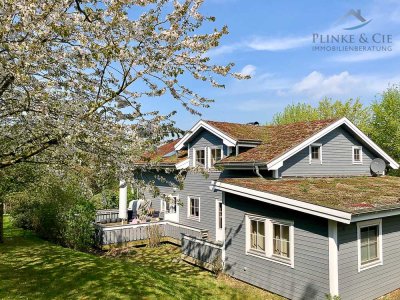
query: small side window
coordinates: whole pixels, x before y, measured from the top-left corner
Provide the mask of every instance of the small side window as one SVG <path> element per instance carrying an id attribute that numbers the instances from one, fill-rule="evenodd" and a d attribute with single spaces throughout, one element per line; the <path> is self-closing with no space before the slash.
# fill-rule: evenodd
<path id="1" fill-rule="evenodd" d="M 318 163 L 322 164 L 322 145 L 320 144 L 313 144 L 309 146 L 309 162 L 310 164 L 314 163 Z"/>
<path id="2" fill-rule="evenodd" d="M 360 146 L 353 146 L 352 149 L 353 164 L 362 164 L 362 147 Z"/>

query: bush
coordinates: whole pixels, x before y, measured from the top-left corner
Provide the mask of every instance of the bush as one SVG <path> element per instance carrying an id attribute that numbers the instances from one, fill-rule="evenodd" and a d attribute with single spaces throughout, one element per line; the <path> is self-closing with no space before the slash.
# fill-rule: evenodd
<path id="1" fill-rule="evenodd" d="M 61 178 L 54 176 L 50 176 L 41 182 L 33 189 L 17 193 L 9 194 L 8 201 L 12 204 L 10 213 L 14 220 L 16 226 L 34 231 L 41 237 L 71 248 L 82 250 L 87 250 L 93 245 L 94 233 L 93 222 L 95 219 L 95 205 L 89 200 L 84 187 L 78 178 L 71 177 Z"/>
<path id="2" fill-rule="evenodd" d="M 86 251 L 94 244 L 94 230 L 93 221 L 95 218 L 95 207 L 93 203 L 87 201 L 83 201 L 80 203 L 78 203 L 71 208 L 68 212 L 64 214 L 64 226 L 62 234 L 62 239 L 66 246 L 77 250 Z"/>

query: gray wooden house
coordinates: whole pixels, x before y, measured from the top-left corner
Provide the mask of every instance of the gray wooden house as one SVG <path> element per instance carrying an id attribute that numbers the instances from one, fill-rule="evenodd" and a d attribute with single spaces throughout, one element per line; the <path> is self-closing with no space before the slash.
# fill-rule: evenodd
<path id="1" fill-rule="evenodd" d="M 145 197 L 151 200 L 154 209 L 161 212 L 164 226 L 175 227 L 174 235 L 181 245 L 184 257 L 197 263 L 212 264 L 217 256 L 221 258 L 224 272 L 235 278 L 291 299 L 325 299 L 326 295 L 340 295 L 342 300 L 373 299 L 400 287 L 400 178 L 384 175 L 389 168 L 398 169 L 400 165 L 389 156 L 347 119 L 338 119 L 298 123 L 278 126 L 267 126 L 207 121 L 200 120 L 181 139 L 162 145 L 148 160 L 155 168 L 148 168 L 136 179 L 155 183 L 162 196 L 155 196 L 145 191 Z M 177 188 L 174 176 L 179 172 L 184 174 L 184 185 L 182 189 Z"/>

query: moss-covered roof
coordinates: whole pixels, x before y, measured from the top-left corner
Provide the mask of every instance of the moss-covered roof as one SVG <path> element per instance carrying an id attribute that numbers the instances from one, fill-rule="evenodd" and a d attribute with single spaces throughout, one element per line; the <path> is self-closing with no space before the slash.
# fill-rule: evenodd
<path id="1" fill-rule="evenodd" d="M 245 124 L 225 122 L 211 121 L 204 121 L 208 124 L 219 130 L 230 137 L 237 141 L 249 141 L 262 142 L 268 140 L 268 128 L 273 126 L 264 126 Z"/>
<path id="2" fill-rule="evenodd" d="M 221 182 L 230 184 L 258 191 L 265 192 L 313 204 L 331 208 L 355 214 L 367 213 L 368 212 L 396 208 L 400 208 L 400 177 L 384 176 L 380 177 L 362 177 L 340 178 L 313 178 L 291 179 L 284 179 L 272 180 L 260 178 L 230 178 L 222 179 Z"/>
<path id="3" fill-rule="evenodd" d="M 260 162 L 267 163 L 272 160 L 279 157 L 290 150 L 336 121 L 336 119 L 332 119 L 328 120 L 323 120 L 304 122 L 300 122 L 283 125 L 260 126 L 236 124 L 241 126 L 225 125 L 230 123 L 212 122 L 208 122 L 222 131 L 228 133 L 229 135 L 234 134 L 230 131 L 237 131 L 241 133 L 237 137 L 242 139 L 246 135 L 254 139 L 258 138 L 261 142 L 261 144 L 251 149 L 236 156 L 230 156 L 223 159 L 220 163 L 222 165 L 232 163 L 239 163 Z"/>
<path id="4" fill-rule="evenodd" d="M 148 163 L 155 164 L 162 166 L 172 166 L 187 159 L 187 150 L 181 150 L 176 152 L 174 147 L 181 139 L 175 139 L 164 144 L 158 147 L 155 151 L 147 152 L 137 164 L 144 164 Z"/>
<path id="5" fill-rule="evenodd" d="M 336 121 L 333 118 L 329 120 L 321 120 L 304 122 L 300 122 L 284 125 L 275 125 L 263 126 L 225 122 L 205 121 L 210 125 L 239 142 L 254 142 L 260 144 L 253 148 L 236 156 L 234 155 L 222 159 L 218 164 L 225 165 L 239 163 L 266 163 L 279 157 L 290 150 Z M 167 155 L 174 151 L 174 147 L 181 139 L 176 139 L 158 147 L 156 151 L 146 153 L 139 163 L 156 163 L 162 165 L 173 165 L 187 159 L 187 151 L 180 151 L 173 155 Z"/>

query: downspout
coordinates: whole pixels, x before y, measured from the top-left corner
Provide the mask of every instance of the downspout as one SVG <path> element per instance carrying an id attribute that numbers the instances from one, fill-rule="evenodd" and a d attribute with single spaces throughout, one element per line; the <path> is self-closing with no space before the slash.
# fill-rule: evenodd
<path id="1" fill-rule="evenodd" d="M 259 167 L 256 165 L 254 165 L 254 171 L 258 177 L 259 176 L 261 178 L 265 178 L 260 174 Z"/>

